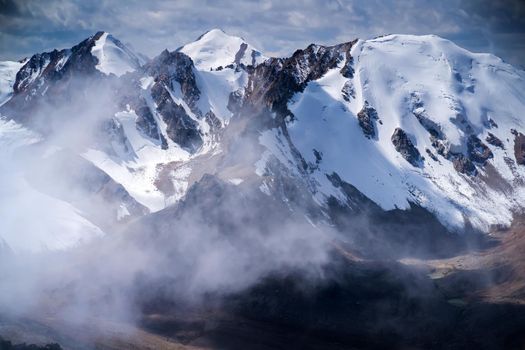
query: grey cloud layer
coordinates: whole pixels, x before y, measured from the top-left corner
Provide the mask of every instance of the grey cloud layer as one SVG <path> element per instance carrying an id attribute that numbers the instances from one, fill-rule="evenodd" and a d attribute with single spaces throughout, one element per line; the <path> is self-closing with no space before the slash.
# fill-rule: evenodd
<path id="1" fill-rule="evenodd" d="M 107 30 L 147 55 L 154 56 L 165 48 L 173 49 L 194 39 L 208 29 L 219 27 L 231 34 L 239 35 L 269 55 L 286 55 L 312 42 L 327 44 L 350 40 L 357 37 L 368 38 L 389 33 L 436 34 L 450 39 L 472 51 L 493 53 L 516 65 L 525 66 L 525 3 L 520 0 L 506 0 L 494 2 L 483 0 L 446 0 L 442 1 L 420 0 L 390 1 L 371 0 L 367 1 L 317 0 L 284 1 L 272 0 L 238 2 L 229 0 L 170 1 L 62 0 L 34 1 L 24 0 L 0 0 L 0 59 L 17 59 L 40 51 L 70 46 L 99 30 Z"/>

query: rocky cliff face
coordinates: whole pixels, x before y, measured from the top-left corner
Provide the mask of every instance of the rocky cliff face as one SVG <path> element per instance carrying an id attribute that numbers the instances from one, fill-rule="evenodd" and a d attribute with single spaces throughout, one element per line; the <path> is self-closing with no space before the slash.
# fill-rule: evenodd
<path id="1" fill-rule="evenodd" d="M 191 59 L 182 53 L 164 51 L 161 55 L 145 66 L 145 73 L 152 77 L 154 81 L 151 91 L 151 96 L 156 106 L 156 112 L 159 113 L 162 119 L 166 124 L 166 128 L 167 136 L 176 143 L 191 153 L 195 152 L 201 147 L 203 142 L 197 124 L 193 119 L 189 117 L 182 105 L 175 103 L 170 95 L 170 91 L 176 91 L 180 86 L 180 91 L 182 95 L 182 99 L 191 111 L 199 118 L 203 118 L 202 112 L 198 108 L 196 104 L 200 96 L 200 92 L 196 84 L 195 76 L 193 72 L 194 67 Z"/>
<path id="2" fill-rule="evenodd" d="M 414 146 L 412 142 L 406 133 L 400 128 L 396 128 L 391 138 L 393 144 L 394 144 L 395 148 L 408 162 L 414 166 L 419 166 L 422 160 L 418 149 Z"/>
<path id="3" fill-rule="evenodd" d="M 517 163 L 521 165 L 525 165 L 525 137 L 522 133 L 516 132 L 515 131 L 514 137 L 515 135 L 514 144 L 514 152 L 515 158 Z"/>
<path id="4" fill-rule="evenodd" d="M 309 81 L 316 80 L 325 74 L 328 70 L 336 67 L 339 63 L 344 61 L 344 66 L 341 70 L 343 74 L 348 75 L 351 68 L 352 58 L 349 52 L 352 46 L 356 42 L 350 42 L 339 45 L 328 47 L 312 44 L 303 50 L 298 50 L 289 58 L 272 58 L 264 62 L 256 67 L 255 71 L 251 74 L 246 91 L 246 99 L 256 106 L 261 104 L 268 107 L 273 111 L 277 111 L 282 113 L 286 111 L 286 105 L 294 93 L 303 91 Z"/>

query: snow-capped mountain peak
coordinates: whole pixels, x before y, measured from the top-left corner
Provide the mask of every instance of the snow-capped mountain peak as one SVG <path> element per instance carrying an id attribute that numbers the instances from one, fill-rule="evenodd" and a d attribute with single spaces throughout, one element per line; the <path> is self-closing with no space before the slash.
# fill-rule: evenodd
<path id="1" fill-rule="evenodd" d="M 215 28 L 174 52 L 165 51 L 142 66 L 137 55 L 109 33 L 99 32 L 71 48 L 36 54 L 23 64 L 0 64 L 0 97 L 7 96 L 0 108 L 2 115 L 28 128 L 46 134 L 53 125 L 62 134 L 64 122 L 74 114 L 77 127 L 93 117 L 82 111 L 87 104 L 83 92 L 97 104 L 99 96 L 92 89 L 112 91 L 113 97 L 92 113 L 102 120 L 93 127 L 94 140 L 84 142 L 77 156 L 91 166 L 89 170 L 119 194 L 110 203 L 117 219 L 161 210 L 184 199 L 189 189 L 206 173 L 212 172 L 221 179 L 240 187 L 254 186 L 265 194 L 291 202 L 298 194 L 285 192 L 293 185 L 302 198 L 307 198 L 312 212 L 329 218 L 335 204 L 351 212 L 366 206 L 388 213 L 394 209 L 409 213 L 414 206 L 422 207 L 449 228 L 460 231 L 468 226 L 485 232 L 493 225 L 510 224 L 514 212 L 522 209 L 525 190 L 525 125 L 520 113 L 525 107 L 525 73 L 488 54 L 473 54 L 437 36 L 390 35 L 369 40 L 356 40 L 332 46 L 312 45 L 296 51 L 289 57 L 267 59 L 242 39 Z M 55 117 L 65 113 L 35 113 L 41 106 L 50 104 L 58 107 L 69 106 L 62 120 Z M 70 103 L 76 96 L 80 106 Z"/>
<path id="2" fill-rule="evenodd" d="M 178 51 L 182 52 L 192 58 L 196 67 L 202 70 L 220 69 L 230 65 L 238 65 L 242 64 L 246 66 L 259 64 L 266 59 L 260 52 L 246 42 L 240 37 L 230 35 L 219 29 L 212 29 L 199 37 L 197 40 L 178 49 Z"/>
<path id="3" fill-rule="evenodd" d="M 91 50 L 92 55 L 96 57 L 98 61 L 96 68 L 106 75 L 113 74 L 120 76 L 128 72 L 133 71 L 140 66 L 140 61 L 137 55 L 112 35 L 106 32 L 98 32 L 95 36 L 96 40 Z"/>
<path id="4" fill-rule="evenodd" d="M 324 184 L 328 175 L 335 173 L 385 210 L 398 208 L 409 209 L 415 202 L 433 213 L 446 225 L 463 228 L 467 223 L 485 232 L 493 224 L 510 224 L 513 214 L 522 204 L 524 174 L 522 151 L 524 125 L 520 113 L 525 107 L 524 85 L 525 77 L 524 72 L 514 68 L 493 55 L 472 53 L 436 36 L 390 35 L 356 43 L 351 51 L 353 74 L 346 77 L 341 74 L 342 62 L 295 94 L 286 105 L 296 118 L 287 125 L 293 147 L 300 152 L 307 163 L 316 165 L 313 173 L 319 192 L 329 197 L 334 194 L 332 183 Z"/>

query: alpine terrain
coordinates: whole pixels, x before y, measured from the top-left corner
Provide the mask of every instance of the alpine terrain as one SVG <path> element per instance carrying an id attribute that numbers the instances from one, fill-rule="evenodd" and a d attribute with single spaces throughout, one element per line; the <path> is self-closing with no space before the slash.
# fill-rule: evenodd
<path id="1" fill-rule="evenodd" d="M 165 50 L 152 59 L 135 52 L 109 33 L 99 32 L 70 48 L 39 53 L 16 62 L 0 62 L 0 310 L 0 336 L 14 344 L 27 343 L 75 349 L 103 348 L 340 349 L 468 349 L 525 349 L 525 72 L 490 54 L 472 53 L 439 36 L 389 35 L 367 40 L 358 39 L 332 46 L 311 44 L 287 57 L 269 57 L 242 39 L 214 29 L 174 51 Z"/>

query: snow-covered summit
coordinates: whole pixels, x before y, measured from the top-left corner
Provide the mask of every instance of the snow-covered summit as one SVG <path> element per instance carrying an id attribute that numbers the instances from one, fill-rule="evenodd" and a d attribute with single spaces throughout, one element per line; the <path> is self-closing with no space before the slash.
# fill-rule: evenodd
<path id="1" fill-rule="evenodd" d="M 260 52 L 239 37 L 229 35 L 220 29 L 212 29 L 199 37 L 197 40 L 178 49 L 178 51 L 182 52 L 191 57 L 195 65 L 198 69 L 205 70 L 216 69 L 220 67 L 225 67 L 232 64 L 255 65 L 260 63 L 266 59 Z"/>
<path id="2" fill-rule="evenodd" d="M 523 155 L 525 124 L 522 113 L 525 108 L 525 72 L 515 68 L 492 55 L 471 53 L 438 36 L 389 35 L 370 40 L 360 40 L 351 48 L 352 69 L 355 73 L 345 77 L 341 72 L 343 61 L 293 96 L 287 106 L 296 119 L 288 124 L 291 142 L 308 164 L 317 164 L 312 171 L 317 194 L 342 198 L 337 188 L 326 177 L 334 173 L 386 210 L 398 208 L 409 209 L 412 203 L 428 209 L 447 225 L 461 227 L 468 223 L 486 232 L 491 224 L 510 224 L 514 213 L 523 207 L 525 169 Z"/>
<path id="3" fill-rule="evenodd" d="M 96 68 L 100 71 L 107 75 L 112 74 L 119 76 L 129 72 L 133 71 L 140 66 L 140 61 L 139 57 L 117 39 L 107 32 L 100 32 L 95 35 L 96 40 L 91 50 L 92 55 L 96 57 L 98 61 Z"/>

